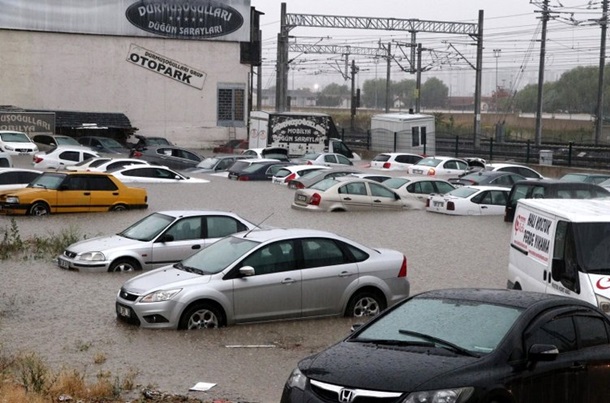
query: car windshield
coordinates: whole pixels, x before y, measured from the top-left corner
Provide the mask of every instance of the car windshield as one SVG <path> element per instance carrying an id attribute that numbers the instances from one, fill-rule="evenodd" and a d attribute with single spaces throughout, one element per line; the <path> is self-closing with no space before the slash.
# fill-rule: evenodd
<path id="1" fill-rule="evenodd" d="M 575 242 L 577 258 L 579 265 L 585 272 L 606 275 L 610 274 L 610 223 L 606 222 L 595 222 L 593 223 L 573 223 L 573 238 Z M 564 249 L 561 245 L 557 245 L 555 253 L 556 254 Z"/>
<path id="2" fill-rule="evenodd" d="M 217 158 L 206 158 L 200 162 L 197 166 L 199 168 L 209 169 L 213 169 L 216 164 L 218 163 L 219 159 Z"/>
<path id="3" fill-rule="evenodd" d="M 313 160 L 317 159 L 320 155 L 319 153 L 307 153 L 302 156 L 302 159 L 309 160 Z"/>
<path id="4" fill-rule="evenodd" d="M 28 137 L 25 133 L 17 132 L 6 132 L 0 134 L 0 139 L 4 142 L 30 143 L 30 139 Z"/>
<path id="5" fill-rule="evenodd" d="M 399 188 L 405 184 L 410 182 L 410 180 L 405 178 L 392 178 L 384 181 L 381 183 L 383 184 L 390 188 L 394 189 L 398 189 Z"/>
<path id="6" fill-rule="evenodd" d="M 441 163 L 443 161 L 441 160 L 436 158 L 432 158 L 428 157 L 430 158 L 425 158 L 417 162 L 415 165 L 426 166 L 435 167 Z"/>
<path id="7" fill-rule="evenodd" d="M 241 170 L 241 173 L 253 173 L 260 169 L 262 165 L 260 164 L 254 164 L 254 163 L 250 165 Z"/>
<path id="8" fill-rule="evenodd" d="M 479 190 L 474 188 L 468 187 L 460 187 L 455 189 L 454 189 L 446 193 L 445 196 L 452 196 L 462 198 L 466 198 L 478 192 Z"/>
<path id="9" fill-rule="evenodd" d="M 242 237 L 228 236 L 206 247 L 199 252 L 182 261 L 183 266 L 197 269 L 206 274 L 214 274 L 220 272 L 253 249 L 259 245 L 259 243 L 250 239 Z"/>
<path id="10" fill-rule="evenodd" d="M 171 145 L 171 143 L 167 140 L 163 138 L 148 138 L 145 140 L 148 145 L 154 146 L 161 145 L 159 146 L 166 145 Z"/>
<path id="11" fill-rule="evenodd" d="M 118 234 L 126 238 L 142 241 L 150 241 L 156 237 L 175 220 L 175 218 L 161 213 L 154 213 L 137 222 Z"/>
<path id="12" fill-rule="evenodd" d="M 33 180 L 29 183 L 27 187 L 32 188 L 41 188 L 57 190 L 59 187 L 66 177 L 66 174 L 52 173 L 44 173 Z"/>
<path id="13" fill-rule="evenodd" d="M 332 178 L 328 178 L 320 181 L 311 186 L 310 189 L 324 191 L 328 189 L 334 185 L 338 183 L 338 181 Z"/>
<path id="14" fill-rule="evenodd" d="M 444 299 L 420 297 L 416 297 L 381 318 L 348 341 L 385 344 L 411 344 L 420 345 L 424 343 L 431 344 L 440 348 L 447 348 L 458 353 L 470 352 L 479 355 L 492 353 L 520 315 L 524 309 L 515 307 L 498 305 L 486 302 L 477 302 L 458 299 Z M 473 328 L 480 331 L 473 332 Z"/>
<path id="15" fill-rule="evenodd" d="M 110 148 L 123 148 L 123 147 L 120 143 L 113 139 L 109 138 L 99 138 L 100 143 L 105 147 Z"/>
<path id="16" fill-rule="evenodd" d="M 80 143 L 74 139 L 70 137 L 56 137 L 55 140 L 58 145 L 73 145 L 80 146 Z"/>

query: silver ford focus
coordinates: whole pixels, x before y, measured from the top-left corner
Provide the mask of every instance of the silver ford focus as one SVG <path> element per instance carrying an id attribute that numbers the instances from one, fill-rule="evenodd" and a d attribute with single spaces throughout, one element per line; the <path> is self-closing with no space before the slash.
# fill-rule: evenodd
<path id="1" fill-rule="evenodd" d="M 116 312 L 118 319 L 146 328 L 199 329 L 249 322 L 328 316 L 373 316 L 409 295 L 410 285 L 407 276 L 407 260 L 403 253 L 391 249 L 371 248 L 329 232 L 304 229 L 263 229 L 229 235 L 179 263 L 144 273 L 125 282 L 119 291 L 116 300 Z"/>

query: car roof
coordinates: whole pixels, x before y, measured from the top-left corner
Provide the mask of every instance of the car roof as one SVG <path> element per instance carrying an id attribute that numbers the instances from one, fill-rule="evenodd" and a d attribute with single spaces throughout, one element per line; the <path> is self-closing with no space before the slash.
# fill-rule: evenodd
<path id="1" fill-rule="evenodd" d="M 486 167 L 498 168 L 509 167 L 519 167 L 531 169 L 533 170 L 533 169 L 525 165 L 520 164 L 508 163 L 490 163 L 485 165 L 487 166 Z"/>
<path id="2" fill-rule="evenodd" d="M 66 150 L 71 151 L 87 151 L 92 153 L 97 154 L 97 151 L 92 150 L 91 148 L 87 146 L 67 145 L 58 145 L 52 149 L 47 152 L 47 154 L 49 154 L 53 152 L 62 152 Z"/>
<path id="3" fill-rule="evenodd" d="M 465 163 L 467 163 L 466 161 L 460 158 L 455 157 L 443 156 L 427 156 L 422 159 L 436 159 L 445 161 L 446 160 L 456 160 L 461 161 Z"/>
<path id="4" fill-rule="evenodd" d="M 9 172 L 31 172 L 42 173 L 42 171 L 38 170 L 25 168 L 7 167 L 0 167 L 0 173 Z"/>
<path id="5" fill-rule="evenodd" d="M 240 216 L 232 212 L 221 211 L 215 210 L 164 210 L 162 211 L 158 211 L 152 214 L 158 213 L 177 218 L 180 217 L 188 217 L 202 215 L 228 215 L 238 217 Z"/>
<path id="6" fill-rule="evenodd" d="M 509 175 L 516 175 L 525 179 L 523 176 L 512 172 L 500 171 L 486 171 L 480 170 L 482 171 L 477 171 L 466 174 L 461 178 L 478 176 L 485 177 L 499 177 Z"/>
<path id="7" fill-rule="evenodd" d="M 470 188 L 475 189 L 479 191 L 486 190 L 496 190 L 508 192 L 510 191 L 510 189 L 506 187 L 495 186 L 483 185 L 474 185 L 470 186 L 464 186 L 456 188 L 455 190 L 460 189 Z"/>
<path id="8" fill-rule="evenodd" d="M 558 179 L 541 179 L 537 180 L 521 180 L 516 182 L 513 186 L 516 185 L 527 184 L 533 186 L 553 187 L 555 186 L 567 188 L 580 188 L 580 189 L 593 187 L 598 188 L 604 189 L 600 186 L 595 184 L 578 181 L 562 181 Z"/>
<path id="9" fill-rule="evenodd" d="M 383 152 L 376 155 L 385 155 L 394 156 L 405 155 L 422 157 L 423 158 L 421 155 L 415 153 L 399 152 Z"/>
<path id="10" fill-rule="evenodd" d="M 312 229 L 292 228 L 271 228 L 267 229 L 259 229 L 233 234 L 232 236 L 241 238 L 250 239 L 260 242 L 264 242 L 288 238 L 311 237 L 330 237 L 344 239 L 343 237 L 330 232 Z"/>
<path id="11" fill-rule="evenodd" d="M 566 305 L 574 305 L 591 307 L 591 304 L 574 298 L 556 294 L 532 292 L 520 290 L 503 289 L 467 288 L 451 288 L 449 289 L 444 289 L 425 291 L 415 295 L 411 298 L 445 298 L 465 300 L 475 302 L 488 303 L 492 303 L 516 307 L 524 309 L 536 304 L 549 305 L 554 305 L 558 302 L 565 302 Z"/>
<path id="12" fill-rule="evenodd" d="M 291 171 L 296 171 L 302 169 L 312 169 L 328 171 L 330 170 L 330 168 L 325 166 L 319 165 L 305 164 L 301 164 L 299 165 L 288 165 L 283 168 L 283 169 L 287 169 Z"/>
<path id="13" fill-rule="evenodd" d="M 428 181 L 443 182 L 451 184 L 451 183 L 444 179 L 439 178 L 435 177 L 418 175 L 401 175 L 403 176 L 399 176 L 391 178 L 392 179 L 408 179 L 409 183 L 421 181 Z"/>
<path id="14" fill-rule="evenodd" d="M 606 222 L 610 221 L 610 199 L 606 198 L 600 198 L 596 199 L 520 199 L 518 202 L 535 208 L 541 209 L 555 215 L 566 218 L 573 222 Z"/>

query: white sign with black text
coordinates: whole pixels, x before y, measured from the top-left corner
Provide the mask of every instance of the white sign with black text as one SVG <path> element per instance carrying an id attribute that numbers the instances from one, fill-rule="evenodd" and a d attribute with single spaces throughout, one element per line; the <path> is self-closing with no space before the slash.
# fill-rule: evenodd
<path id="1" fill-rule="evenodd" d="M 206 73 L 181 63 L 158 54 L 134 44 L 131 44 L 128 55 L 127 60 L 129 62 L 177 81 L 195 88 L 202 89 L 206 78 Z"/>

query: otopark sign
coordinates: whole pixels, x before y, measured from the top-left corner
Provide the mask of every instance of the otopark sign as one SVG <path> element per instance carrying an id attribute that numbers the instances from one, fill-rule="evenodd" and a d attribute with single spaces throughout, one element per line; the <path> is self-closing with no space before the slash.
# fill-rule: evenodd
<path id="1" fill-rule="evenodd" d="M 128 7 L 125 14 L 128 21 L 135 26 L 143 30 L 157 35 L 175 38 L 181 38 L 204 39 L 224 36 L 240 29 L 244 23 L 244 17 L 234 8 L 220 1 L 209 0 L 197 1 L 193 0 L 173 1 L 168 0 L 164 1 L 141 0 Z"/>

